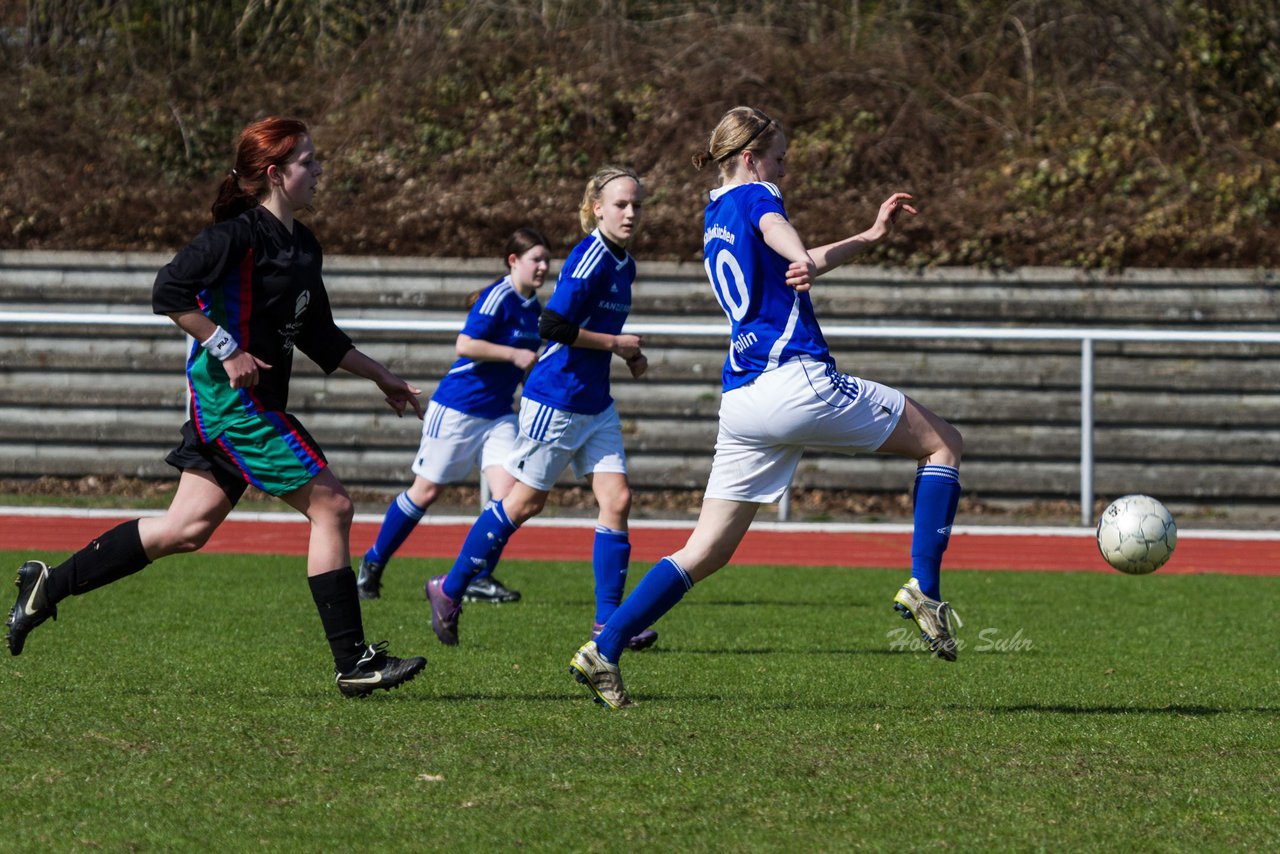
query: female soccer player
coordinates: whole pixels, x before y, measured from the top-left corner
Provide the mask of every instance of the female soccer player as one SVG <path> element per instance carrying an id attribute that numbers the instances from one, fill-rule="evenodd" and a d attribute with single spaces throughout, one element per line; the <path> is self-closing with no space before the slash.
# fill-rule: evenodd
<path id="1" fill-rule="evenodd" d="M 571 462 L 578 477 L 587 477 L 599 507 L 593 554 L 597 627 L 608 619 L 622 599 L 630 554 L 628 519 L 631 501 L 620 423 L 610 392 L 609 371 L 613 354 L 624 359 L 633 378 L 643 375 L 648 365 L 638 336 L 621 333 L 629 312 L 636 265 L 626 249 L 640 216 L 643 192 L 637 175 L 630 169 L 613 166 L 600 169 L 588 181 L 579 211 L 580 224 L 587 235 L 570 253 L 562 268 L 554 292 L 540 318 L 539 332 L 549 343 L 525 381 L 519 413 L 519 436 L 504 466 L 516 481 L 503 500 L 490 502 L 473 525 L 449 574 L 431 578 L 426 585 L 434 632 L 444 644 L 457 645 L 462 596 L 474 575 L 496 566 L 506 542 L 520 525 L 541 511 L 557 478 Z M 626 641 L 634 650 L 648 647 L 658 635 L 641 625 Z"/>
<path id="2" fill-rule="evenodd" d="M 419 451 L 412 467 L 416 479 L 388 508 L 376 540 L 361 561 L 357 584 L 362 599 L 378 599 L 385 566 L 440 494 L 441 486 L 460 481 L 478 464 L 494 499 L 504 499 L 515 480 L 502 466 L 518 432 L 513 406 L 516 388 L 535 361 L 541 341 L 537 327 L 541 307 L 535 294 L 545 281 L 550 259 L 546 237 L 533 228 L 520 228 L 509 237 L 505 254 L 509 274 L 473 295 L 471 308 L 456 344 L 457 360 L 440 382 L 428 406 Z M 521 595 L 498 581 L 486 566 L 485 572 L 471 580 L 462 597 L 466 601 L 515 602 Z"/>
<path id="3" fill-rule="evenodd" d="M 604 704 L 615 709 L 631 705 L 617 664 L 627 637 L 635 627 L 650 625 L 673 607 L 692 586 L 728 563 L 762 503 L 777 501 L 788 486 L 806 446 L 847 453 L 882 452 L 917 460 L 912 577 L 895 595 L 895 607 L 915 621 L 938 657 L 956 659 L 949 604 L 939 600 L 939 569 L 960 494 L 958 471 L 963 442 L 957 429 L 895 389 L 839 372 L 818 326 L 808 292 L 817 276 L 841 265 L 885 235 L 901 210 L 916 215 L 908 194 L 896 192 L 882 204 L 871 229 L 809 251 L 787 218 L 776 181 L 785 175 L 786 137 L 778 124 L 759 110 L 738 106 L 723 117 L 711 135 L 707 153 L 694 160 L 699 168 L 713 161 L 720 170 L 720 186 L 711 192 L 703 235 L 705 266 L 715 295 L 731 321 L 731 340 L 723 372 L 723 394 L 716 451 L 699 519 L 685 547 L 655 564 L 597 635 L 572 657 L 570 672 Z"/>
<path id="4" fill-rule="evenodd" d="M 57 604 L 71 594 L 80 595 L 134 573 L 163 556 L 200 549 L 230 512 L 249 484 L 279 497 L 309 518 L 311 529 L 307 568 L 308 580 L 334 660 L 337 688 L 346 696 L 364 696 L 376 689 L 391 689 L 411 679 L 427 664 L 422 656 L 402 660 L 386 653 L 386 644 L 366 645 L 348 542 L 353 504 L 318 447 L 299 421 L 285 410 L 295 345 L 329 374 L 338 368 L 373 381 L 399 416 L 409 406 L 422 418 L 418 390 L 360 351 L 334 323 L 321 275 L 321 247 L 310 230 L 293 217 L 310 205 L 322 170 L 305 123 L 273 116 L 251 124 L 239 136 L 234 167 L 223 182 L 212 209 L 215 220 L 158 273 L 153 290 L 153 311 L 167 315 L 194 340 L 187 361 L 190 419 L 182 428 L 182 442 L 166 459 L 181 472 L 175 495 L 165 515 L 132 520 L 109 530 L 53 569 L 38 560 L 27 561 L 17 572 L 18 598 L 8 618 L 7 642 L 13 656 L 21 653 L 29 631 L 57 614 Z"/>

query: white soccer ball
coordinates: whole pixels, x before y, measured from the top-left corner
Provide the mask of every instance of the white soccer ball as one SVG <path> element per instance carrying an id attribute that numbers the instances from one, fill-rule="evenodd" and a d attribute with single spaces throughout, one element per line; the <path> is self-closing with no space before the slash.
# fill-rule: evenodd
<path id="1" fill-rule="evenodd" d="M 1131 494 L 1119 498 L 1110 504 L 1102 514 L 1097 529 L 1097 543 L 1102 557 L 1114 568 L 1124 573 L 1138 575 L 1154 572 L 1170 558 L 1176 546 L 1177 534 L 1176 524 L 1168 510 L 1157 500 L 1147 495 Z"/>

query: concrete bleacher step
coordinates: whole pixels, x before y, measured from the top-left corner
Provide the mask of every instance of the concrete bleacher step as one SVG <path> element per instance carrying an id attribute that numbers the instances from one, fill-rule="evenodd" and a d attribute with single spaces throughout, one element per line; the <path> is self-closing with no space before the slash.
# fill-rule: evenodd
<path id="1" fill-rule="evenodd" d="M 151 477 L 170 477 L 163 455 L 176 441 L 186 402 L 182 368 L 188 342 L 173 326 L 149 320 L 150 285 L 165 255 L 102 256 L 89 253 L 0 252 L 0 310 L 57 311 L 67 318 L 55 324 L 0 322 L 0 471 L 6 478 L 120 473 Z M 1100 342 L 1094 346 L 1096 484 L 1099 495 L 1146 490 L 1177 500 L 1275 502 L 1274 474 L 1280 463 L 1279 344 Z M 825 325 L 895 325 L 1274 329 L 1278 284 L 1271 273 L 1150 271 L 1112 276 L 1033 270 L 1008 275 L 953 269 L 915 274 L 856 268 L 823 277 L 812 296 Z M 957 424 L 966 435 L 965 485 L 971 495 L 1017 499 L 1066 498 L 1079 493 L 1080 346 L 1074 341 L 926 340 L 864 337 L 830 342 L 842 369 L 898 387 Z M 634 382 L 621 364 L 614 365 L 613 380 L 636 488 L 702 488 L 714 445 L 724 338 L 666 333 L 647 335 L 650 375 Z M 496 279 L 501 265 L 488 261 L 328 258 L 325 279 L 338 317 L 447 322 L 447 332 L 353 331 L 362 348 L 430 392 L 454 358 L 453 345 L 467 293 Z M 405 483 L 420 429 L 415 419 L 396 419 L 368 382 L 341 374 L 326 378 L 299 352 L 290 406 L 317 436 L 345 483 L 391 489 Z M 641 260 L 633 310 L 635 323 L 725 323 L 696 264 L 650 264 Z M 797 486 L 900 492 L 910 488 L 909 462 L 809 453 L 796 477 Z M 86 328 L 82 316 L 102 312 L 148 316 L 138 324 Z"/>

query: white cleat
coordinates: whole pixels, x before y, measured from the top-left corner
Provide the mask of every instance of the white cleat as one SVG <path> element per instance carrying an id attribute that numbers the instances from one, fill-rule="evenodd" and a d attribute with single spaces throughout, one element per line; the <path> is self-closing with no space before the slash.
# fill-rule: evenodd
<path id="1" fill-rule="evenodd" d="M 931 599 L 923 594 L 916 579 L 912 578 L 900 588 L 894 598 L 894 608 L 905 618 L 913 619 L 920 630 L 923 638 L 938 657 L 948 661 L 955 661 L 957 657 L 957 644 L 954 636 L 956 628 L 961 628 L 963 624 L 948 602 Z"/>
<path id="2" fill-rule="evenodd" d="M 595 641 L 589 641 L 576 652 L 571 660 L 569 673 L 592 692 L 597 702 L 609 708 L 615 709 L 628 708 L 636 705 L 625 689 L 618 665 L 609 663 L 600 653 Z"/>

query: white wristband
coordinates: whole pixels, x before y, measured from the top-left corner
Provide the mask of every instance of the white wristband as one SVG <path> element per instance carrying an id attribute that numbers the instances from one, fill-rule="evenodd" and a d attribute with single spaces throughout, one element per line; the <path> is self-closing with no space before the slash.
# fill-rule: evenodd
<path id="1" fill-rule="evenodd" d="M 219 325 L 209 338 L 200 344 L 203 348 L 220 361 L 224 361 L 238 349 L 238 345 L 235 339 Z"/>

